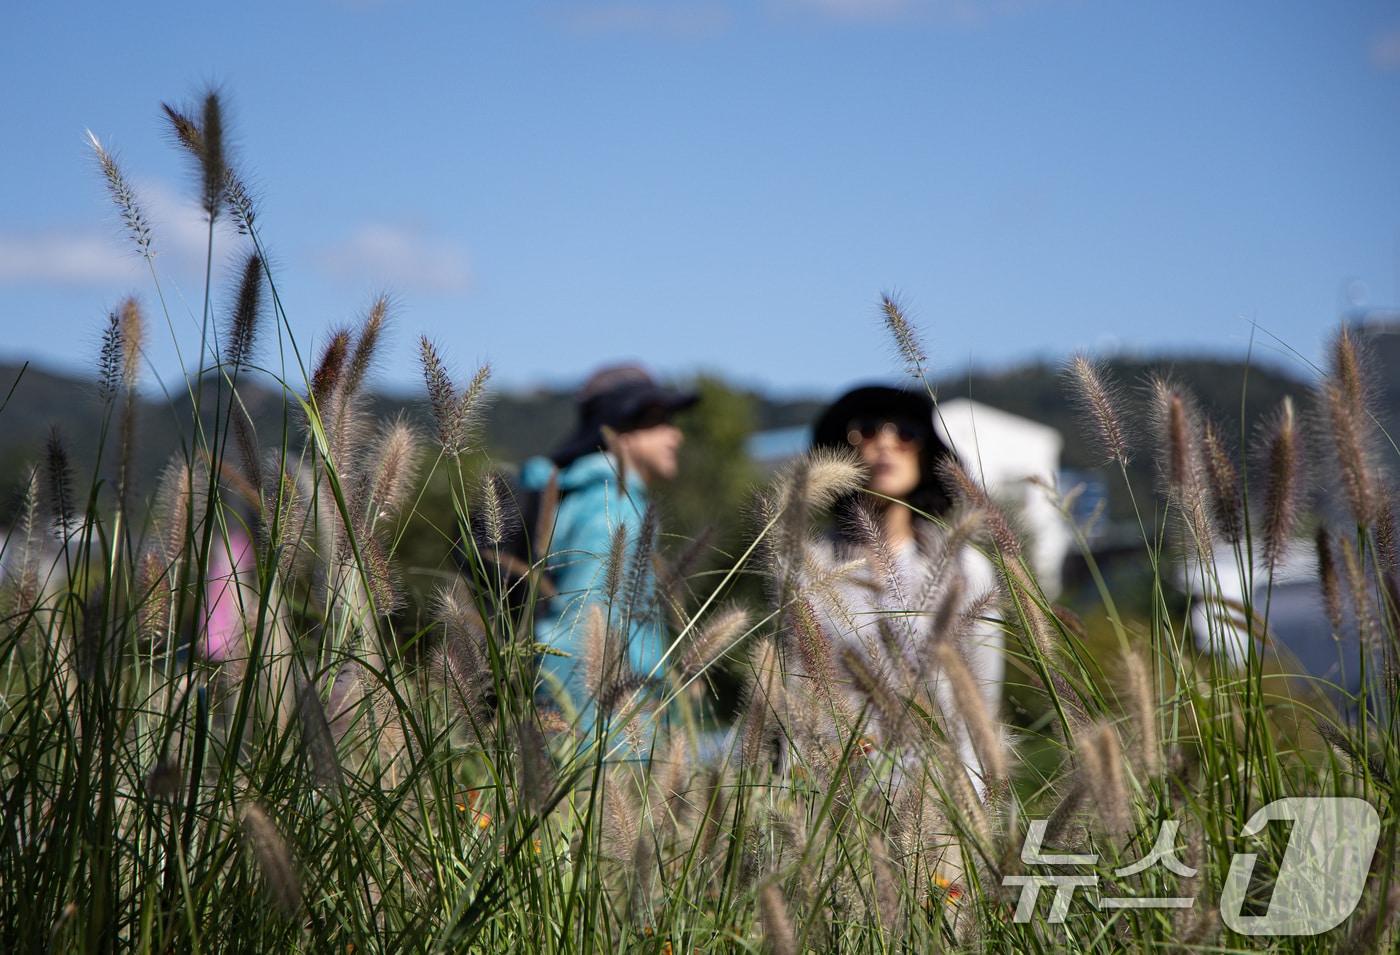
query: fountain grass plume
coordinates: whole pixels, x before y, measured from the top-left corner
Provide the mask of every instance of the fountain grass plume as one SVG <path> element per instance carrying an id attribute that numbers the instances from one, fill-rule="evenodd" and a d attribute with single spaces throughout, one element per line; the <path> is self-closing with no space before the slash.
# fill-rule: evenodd
<path id="1" fill-rule="evenodd" d="M 443 639 L 434 652 L 431 672 L 438 682 L 448 693 L 448 699 L 464 722 L 477 733 L 494 718 L 496 703 L 496 689 L 488 655 L 486 628 L 463 581 L 458 580 L 437 590 L 434 600 L 434 615 L 444 629 Z"/>
<path id="2" fill-rule="evenodd" d="M 338 389 L 340 384 L 350 346 L 350 331 L 344 327 L 333 331 L 314 370 L 311 383 L 311 396 L 324 414 L 332 396 Z"/>
<path id="3" fill-rule="evenodd" d="M 211 222 L 216 219 L 225 195 L 228 166 L 225 153 L 223 110 L 219 95 L 216 90 L 207 90 L 200 105 L 200 117 L 197 122 L 188 112 L 163 102 L 162 107 L 176 142 L 193 158 L 200 174 L 202 205 Z"/>
<path id="4" fill-rule="evenodd" d="M 1329 745 L 1345 756 L 1355 772 L 1364 776 L 1368 774 L 1383 786 L 1390 786 L 1391 780 L 1383 756 L 1372 751 L 1369 755 L 1349 737 L 1328 721 L 1320 718 L 1315 723 L 1319 736 Z"/>
<path id="5" fill-rule="evenodd" d="M 263 305 L 263 288 L 265 280 L 262 259 L 258 252 L 252 251 L 245 257 L 226 335 L 228 363 L 236 370 L 251 360 L 260 322 Z"/>
<path id="6" fill-rule="evenodd" d="M 831 642 L 820 623 L 810 598 L 802 594 L 798 594 L 789 608 L 787 614 L 789 630 L 793 637 L 805 674 L 813 683 L 813 689 L 825 699 L 831 697 L 834 691 L 834 673 Z"/>
<path id="7" fill-rule="evenodd" d="M 741 606 L 734 605 L 711 611 L 704 626 L 698 629 L 685 647 L 681 656 L 680 669 L 687 680 L 699 676 L 714 662 L 735 648 L 738 641 L 749 629 L 751 617 L 749 611 Z"/>
<path id="8" fill-rule="evenodd" d="M 907 317 L 905 308 L 900 304 L 892 293 L 881 294 L 880 309 L 882 321 L 910 375 L 915 378 L 922 380 L 927 357 L 920 335 Z"/>
<path id="9" fill-rule="evenodd" d="M 230 166 L 225 169 L 224 193 L 225 203 L 238 232 L 243 235 L 252 236 L 257 217 L 257 204 L 245 180 Z"/>
<path id="10" fill-rule="evenodd" d="M 1314 538 L 1319 583 L 1323 599 L 1323 605 L 1334 637 L 1341 635 L 1343 624 L 1341 590 L 1331 535 L 1325 523 L 1318 523 Z"/>
<path id="11" fill-rule="evenodd" d="M 419 343 L 420 360 L 427 390 L 432 415 L 436 425 L 438 442 L 447 456 L 456 457 L 466 452 L 478 432 L 485 409 L 485 392 L 490 373 L 490 364 L 482 364 L 459 396 L 434 343 L 424 335 Z"/>
<path id="12" fill-rule="evenodd" d="M 1161 376 L 1153 376 L 1148 382 L 1153 419 L 1159 450 L 1158 464 L 1160 485 L 1166 498 L 1176 506 L 1184 532 L 1196 554 L 1204 555 L 1210 552 L 1215 535 L 1211 516 L 1202 451 L 1203 446 L 1201 417 L 1194 398 L 1177 384 Z"/>
<path id="13" fill-rule="evenodd" d="M 1348 326 L 1343 325 L 1330 345 L 1328 374 L 1321 387 L 1330 434 L 1347 501 L 1358 527 L 1370 527 L 1375 523 L 1380 500 L 1377 494 L 1374 461 L 1373 389 L 1367 359 Z"/>
<path id="14" fill-rule="evenodd" d="M 759 890 L 759 902 L 760 918 L 766 951 L 772 955 L 799 955 L 793 923 L 788 911 L 787 902 L 780 888 L 771 881 Z"/>
<path id="15" fill-rule="evenodd" d="M 851 646 L 842 646 L 836 650 L 836 658 L 841 670 L 848 678 L 851 686 L 866 702 L 877 718 L 881 737 L 887 740 L 902 740 L 909 739 L 908 733 L 910 716 L 907 703 L 895 692 L 883 674 L 873 667 L 863 654 Z"/>
<path id="16" fill-rule="evenodd" d="M 1072 394 L 1087 419 L 1093 426 L 1092 432 L 1105 459 L 1118 461 L 1121 466 L 1126 466 L 1130 458 L 1128 434 L 1119 410 L 1123 402 L 1121 388 L 1109 377 L 1103 366 L 1082 355 L 1076 355 L 1069 362 L 1067 371 L 1072 387 Z"/>
<path id="17" fill-rule="evenodd" d="M 374 299 L 362 322 L 340 389 L 348 397 L 359 394 L 377 351 L 388 316 L 389 303 L 387 297 L 381 294 Z"/>
<path id="18" fill-rule="evenodd" d="M 1342 556 L 1342 562 L 1350 593 L 1352 606 L 1357 625 L 1358 635 L 1363 647 L 1373 652 L 1379 648 L 1378 626 L 1375 615 L 1369 578 L 1354 547 L 1347 540 L 1341 540 L 1337 542 Z"/>
<path id="19" fill-rule="evenodd" d="M 1158 705 L 1152 687 L 1151 673 L 1141 653 L 1135 650 L 1128 650 L 1123 657 L 1126 679 L 1126 707 L 1137 729 L 1135 753 L 1137 766 L 1151 779 L 1161 775 L 1163 765 L 1158 727 Z"/>
<path id="20" fill-rule="evenodd" d="M 756 770 L 760 767 L 769 743 L 774 715 L 783 708 L 784 684 L 777 646 L 771 638 L 758 641 L 751 655 L 751 669 L 747 675 L 740 710 L 740 748 L 741 766 Z"/>
<path id="21" fill-rule="evenodd" d="M 502 478 L 493 471 L 487 471 L 480 480 L 477 498 L 480 509 L 479 513 L 486 540 L 492 551 L 499 551 L 506 537 L 505 514 L 503 499 Z"/>
<path id="22" fill-rule="evenodd" d="M 626 593 L 623 610 L 629 622 L 644 616 L 653 608 L 647 604 L 658 596 L 649 590 L 650 582 L 654 580 L 654 562 L 659 524 L 658 509 L 654 503 L 649 502 L 642 516 L 628 564 L 628 575 L 625 583 Z"/>
<path id="23" fill-rule="evenodd" d="M 1225 543 L 1236 544 L 1242 539 L 1244 531 L 1243 504 L 1237 469 L 1218 426 L 1214 420 L 1208 417 L 1204 419 L 1201 433 L 1204 464 L 1215 525 Z"/>
<path id="24" fill-rule="evenodd" d="M 401 513 L 415 484 L 421 456 L 418 431 L 402 416 L 383 422 L 366 473 L 370 482 L 366 505 L 371 509 L 370 518 L 372 523 Z"/>
<path id="25" fill-rule="evenodd" d="M 1078 752 L 1086 782 L 1095 794 L 1094 806 L 1105 831 L 1112 835 L 1121 836 L 1130 830 L 1132 823 L 1130 804 L 1124 777 L 1124 765 L 1120 740 L 1116 729 L 1111 723 L 1100 723 L 1089 731 Z"/>
<path id="26" fill-rule="evenodd" d="M 45 471 L 48 515 L 55 530 L 65 542 L 74 529 L 75 516 L 74 511 L 75 506 L 72 471 L 65 439 L 58 425 L 50 427 L 45 450 Z"/>
<path id="27" fill-rule="evenodd" d="M 939 644 L 934 651 L 942 676 L 949 681 L 957 714 L 945 714 L 945 717 L 957 716 L 968 735 L 979 762 L 984 780 L 990 788 L 1009 778 L 1007 756 L 1001 734 L 995 725 L 985 697 L 965 659 L 962 649 L 951 641 Z"/>
<path id="28" fill-rule="evenodd" d="M 1298 520 L 1303 488 L 1301 445 L 1291 398 L 1285 397 L 1276 413 L 1260 432 L 1256 444 L 1256 451 L 1265 479 L 1263 502 L 1262 545 L 1265 561 L 1273 568 L 1289 548 Z"/>
<path id="29" fill-rule="evenodd" d="M 948 455 L 939 463 L 939 473 L 964 507 L 979 512 L 993 543 L 1005 561 L 1009 563 L 1019 560 L 1023 552 L 1019 538 L 1012 528 L 1003 510 L 993 502 L 983 486 L 971 476 L 961 462 L 954 455 Z"/>
<path id="30" fill-rule="evenodd" d="M 334 739 L 324 707 L 314 684 L 307 680 L 298 668 L 294 670 L 296 701 L 296 713 L 302 739 L 311 767 L 313 781 L 323 791 L 336 794 L 343 779 L 343 774 Z"/>
<path id="31" fill-rule="evenodd" d="M 19 617 L 33 608 L 39 597 L 40 587 L 39 577 L 40 537 L 39 519 L 40 489 L 39 468 L 30 467 L 27 471 L 15 525 L 4 543 L 4 552 L 8 558 L 10 571 L 0 579 L 0 594 L 8 598 L 0 603 L 0 607 L 15 617 Z"/>
<path id="32" fill-rule="evenodd" d="M 143 257 L 149 260 L 152 254 L 152 231 L 149 221 L 140 205 L 134 192 L 116 160 L 95 135 L 89 130 L 85 134 L 99 164 L 110 195 L 116 205 L 128 234 Z"/>
<path id="33" fill-rule="evenodd" d="M 627 562 L 627 553 L 626 549 L 627 539 L 626 525 L 619 523 L 613 530 L 610 539 L 609 550 L 603 566 L 604 573 L 603 592 L 607 603 L 611 605 L 616 599 L 621 589 Z"/>
<path id="34" fill-rule="evenodd" d="M 293 916 L 301 909 L 302 895 L 301 884 L 288 843 L 268 814 L 255 802 L 244 807 L 241 821 L 244 836 L 266 884 L 270 900 L 287 916 Z"/>

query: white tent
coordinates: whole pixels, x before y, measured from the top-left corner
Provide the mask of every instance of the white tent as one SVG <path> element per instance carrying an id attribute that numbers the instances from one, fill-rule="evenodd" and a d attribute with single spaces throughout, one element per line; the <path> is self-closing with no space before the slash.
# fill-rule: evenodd
<path id="1" fill-rule="evenodd" d="M 1056 486 L 1063 440 L 1058 430 L 971 400 L 962 398 L 939 402 L 934 424 L 941 438 L 952 448 L 972 476 L 982 482 L 991 496 L 1019 516 L 1029 536 L 1027 557 L 1048 597 L 1055 598 L 1061 590 L 1063 563 L 1074 538 L 1049 489 Z"/>

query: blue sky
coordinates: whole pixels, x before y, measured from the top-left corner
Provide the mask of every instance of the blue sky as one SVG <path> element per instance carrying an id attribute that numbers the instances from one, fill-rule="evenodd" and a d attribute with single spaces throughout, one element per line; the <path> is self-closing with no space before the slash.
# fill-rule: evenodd
<path id="1" fill-rule="evenodd" d="M 78 368 L 92 361 L 104 312 L 131 290 L 155 307 L 150 283 L 123 241 L 82 135 L 88 127 L 117 152 L 157 227 L 160 271 L 172 287 L 173 333 L 187 356 L 197 347 L 203 228 L 188 204 L 193 182 L 161 125 L 160 100 L 190 102 L 211 81 L 227 94 L 241 165 L 260 193 L 263 229 L 299 342 L 315 344 L 387 288 L 397 305 L 380 384 L 413 387 L 416 335 L 429 333 L 461 374 L 488 358 L 506 386 L 575 381 L 601 360 L 634 356 L 671 375 L 706 369 L 780 390 L 825 390 L 898 371 L 874 313 L 879 292 L 897 288 L 923 330 L 937 371 L 1065 355 L 1078 348 L 1243 352 L 1253 321 L 1311 357 L 1348 296 L 1382 306 L 1400 301 L 1400 3 L 1129 3 L 1095 0 L 797 0 L 436 4 L 411 0 L 308 0 L 293 3 L 193 4 L 23 4 L 10 11 L 0 54 L 6 148 L 0 194 L 0 355 Z M 178 377 L 172 329 L 158 328 L 148 354 L 159 375 Z M 220 237 L 220 265 L 240 249 L 235 237 Z M 214 291 L 226 299 L 230 277 L 218 274 Z"/>

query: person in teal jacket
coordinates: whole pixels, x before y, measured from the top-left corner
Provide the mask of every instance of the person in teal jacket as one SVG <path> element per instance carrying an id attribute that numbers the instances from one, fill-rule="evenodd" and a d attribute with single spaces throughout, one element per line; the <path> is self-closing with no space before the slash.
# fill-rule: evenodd
<path id="1" fill-rule="evenodd" d="M 675 414 L 695 404 L 699 396 L 659 386 L 645 370 L 632 364 L 601 368 L 587 380 L 577 396 L 579 417 L 576 430 L 552 456 L 529 459 L 522 468 L 521 483 L 526 492 L 542 493 L 556 473 L 559 499 L 546 567 L 556 591 L 536 623 L 536 640 L 568 655 L 543 655 L 540 662 L 541 691 L 578 716 L 576 725 L 585 741 L 594 734 L 597 712 L 585 679 L 585 641 L 591 605 L 600 605 L 612 628 L 626 640 L 627 660 L 634 676 L 658 684 L 664 677 L 663 658 L 669 642 L 660 608 L 656 606 L 654 577 L 650 565 L 634 566 L 642 533 L 656 534 L 655 523 L 646 521 L 649 486 L 676 476 L 682 433 L 673 420 Z M 627 560 L 623 586 L 609 605 L 605 577 L 617 529 L 622 528 Z"/>

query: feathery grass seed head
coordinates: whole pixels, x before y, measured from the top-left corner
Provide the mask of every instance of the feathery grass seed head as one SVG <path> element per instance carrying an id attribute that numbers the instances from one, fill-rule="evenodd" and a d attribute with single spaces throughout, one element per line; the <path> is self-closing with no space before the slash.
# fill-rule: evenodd
<path id="1" fill-rule="evenodd" d="M 1301 445 L 1291 398 L 1285 397 L 1276 413 L 1260 434 L 1258 452 L 1265 476 L 1263 501 L 1264 519 L 1262 535 L 1264 557 L 1272 567 L 1288 549 L 1297 521 L 1302 494 Z"/>
<path id="2" fill-rule="evenodd" d="M 143 256 L 149 258 L 151 254 L 152 232 L 149 222 L 139 204 L 134 191 L 129 184 L 115 159 L 94 134 L 89 130 L 86 135 L 100 166 L 110 194 L 117 207 L 128 233 Z"/>
<path id="3" fill-rule="evenodd" d="M 228 360 L 235 370 L 245 364 L 252 356 L 262 308 L 264 275 L 261 256 L 255 251 L 249 253 L 244 263 L 227 334 L 228 346 Z"/>
<path id="4" fill-rule="evenodd" d="M 881 294 L 880 308 L 882 320 L 911 376 L 922 379 L 924 367 L 927 362 L 927 355 L 917 331 L 907 317 L 905 310 L 892 294 Z"/>
<path id="5" fill-rule="evenodd" d="M 1093 426 L 1093 432 L 1106 459 L 1126 465 L 1129 459 L 1128 439 L 1119 408 L 1122 403 L 1121 389 L 1108 378 L 1103 368 L 1083 355 L 1076 355 L 1071 359 L 1068 370 L 1076 401 Z"/>

